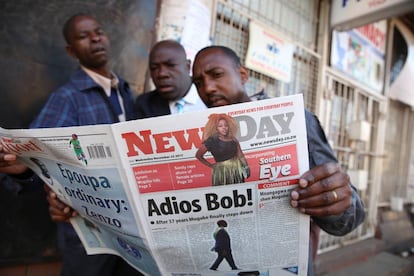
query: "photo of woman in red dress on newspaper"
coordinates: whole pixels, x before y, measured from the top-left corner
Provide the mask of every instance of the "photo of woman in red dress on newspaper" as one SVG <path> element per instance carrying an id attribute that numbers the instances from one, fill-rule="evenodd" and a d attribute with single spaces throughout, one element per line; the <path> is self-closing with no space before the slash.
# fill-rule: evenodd
<path id="1" fill-rule="evenodd" d="M 238 129 L 237 125 L 233 118 L 226 114 L 211 114 L 208 121 L 205 126 L 204 130 L 203 141 L 196 153 L 196 158 L 205 165 L 212 168 L 212 185 L 215 186 L 239 183 L 245 182 L 243 181 L 250 176 L 250 170 L 247 162 L 236 136 Z M 215 163 L 211 163 L 203 157 L 208 152 L 210 152 L 214 158 Z"/>

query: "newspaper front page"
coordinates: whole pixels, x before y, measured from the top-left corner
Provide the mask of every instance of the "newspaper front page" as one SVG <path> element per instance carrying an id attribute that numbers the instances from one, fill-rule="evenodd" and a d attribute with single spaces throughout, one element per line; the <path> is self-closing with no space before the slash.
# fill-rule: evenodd
<path id="1" fill-rule="evenodd" d="M 303 100 L 301 94 L 210 109 L 204 111 L 139 120 L 109 125 L 48 129 L 16 130 L 1 130 L 1 144 L 9 151 L 14 152 L 48 184 L 64 202 L 76 209 L 81 215 L 71 221 L 89 254 L 109 253 L 119 255 L 142 272 L 149 275 L 307 275 L 309 240 L 309 217 L 301 214 L 289 205 L 290 191 L 296 187 L 299 176 L 308 170 L 308 155 Z M 223 126 L 223 117 L 228 119 L 223 130 L 231 133 L 233 124 L 238 128 L 235 138 L 225 140 L 215 139 Z M 195 156 L 200 151 L 207 162 L 214 165 L 208 166 Z M 248 167 L 239 164 L 241 154 L 247 162 Z M 211 128 L 218 120 L 222 124 Z M 211 132 L 213 138 L 206 137 Z M 229 158 L 235 151 L 237 155 Z M 219 183 L 235 183 L 225 185 Z"/>

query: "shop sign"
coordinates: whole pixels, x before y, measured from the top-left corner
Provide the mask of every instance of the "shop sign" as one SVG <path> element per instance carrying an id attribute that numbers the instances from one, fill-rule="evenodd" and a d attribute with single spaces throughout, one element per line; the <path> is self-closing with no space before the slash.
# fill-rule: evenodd
<path id="1" fill-rule="evenodd" d="M 254 22 L 250 22 L 249 29 L 249 43 L 246 58 L 246 67 L 253 70 L 279 80 L 286 82 L 290 82 L 291 78 L 292 66 L 293 59 L 294 45 L 287 40 L 281 35 L 269 28 L 260 25 Z"/>

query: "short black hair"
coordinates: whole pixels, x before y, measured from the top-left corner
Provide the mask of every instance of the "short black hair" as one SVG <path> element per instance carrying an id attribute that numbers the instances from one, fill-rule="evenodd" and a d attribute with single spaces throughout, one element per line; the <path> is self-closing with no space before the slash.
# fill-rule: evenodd
<path id="1" fill-rule="evenodd" d="M 211 45 L 213 46 L 208 46 L 203 48 L 200 50 L 199 50 L 194 59 L 194 60 L 197 59 L 198 55 L 199 55 L 205 51 L 210 50 L 217 49 L 221 51 L 224 55 L 230 58 L 233 62 L 236 68 L 238 68 L 243 65 L 242 64 L 241 61 L 239 57 L 231 48 L 221 45 Z"/>
<path id="2" fill-rule="evenodd" d="M 217 220 L 217 225 L 220 227 L 227 227 L 227 222 L 224 220 L 219 220 L 218 222 Z"/>
<path id="3" fill-rule="evenodd" d="M 178 52 L 177 54 L 181 55 L 186 61 L 187 58 L 185 49 L 182 44 L 181 45 L 178 41 L 170 39 L 165 39 L 167 40 L 162 40 L 155 43 L 152 47 L 149 54 L 149 62 L 151 63 L 152 57 L 156 51 L 163 47 L 169 48 L 173 48 L 179 51 Z"/>
<path id="4" fill-rule="evenodd" d="M 70 44 L 70 30 L 75 19 L 79 17 L 90 17 L 95 18 L 93 15 L 84 13 L 76 13 L 67 19 L 64 24 L 62 29 L 62 33 L 64 37 L 67 44 Z"/>

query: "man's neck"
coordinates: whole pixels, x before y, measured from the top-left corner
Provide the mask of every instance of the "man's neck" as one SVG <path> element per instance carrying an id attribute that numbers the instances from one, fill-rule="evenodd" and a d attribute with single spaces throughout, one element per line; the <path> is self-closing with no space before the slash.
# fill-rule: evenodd
<path id="1" fill-rule="evenodd" d="M 97 68 L 85 67 L 87 66 L 82 65 L 82 66 L 91 71 L 102 76 L 103 76 L 107 78 L 111 78 L 112 74 L 111 73 L 111 69 L 110 71 L 109 66 L 105 66 Z"/>
<path id="2" fill-rule="evenodd" d="M 188 88 L 187 88 L 185 93 L 184 94 L 181 98 L 184 98 L 189 92 L 191 88 L 192 84 L 191 80 L 188 85 Z"/>
<path id="3" fill-rule="evenodd" d="M 188 88 L 187 88 L 185 93 L 181 96 L 175 99 L 169 101 L 172 102 L 177 101 L 185 97 L 186 97 L 190 90 L 192 85 L 192 82 L 189 82 Z"/>

